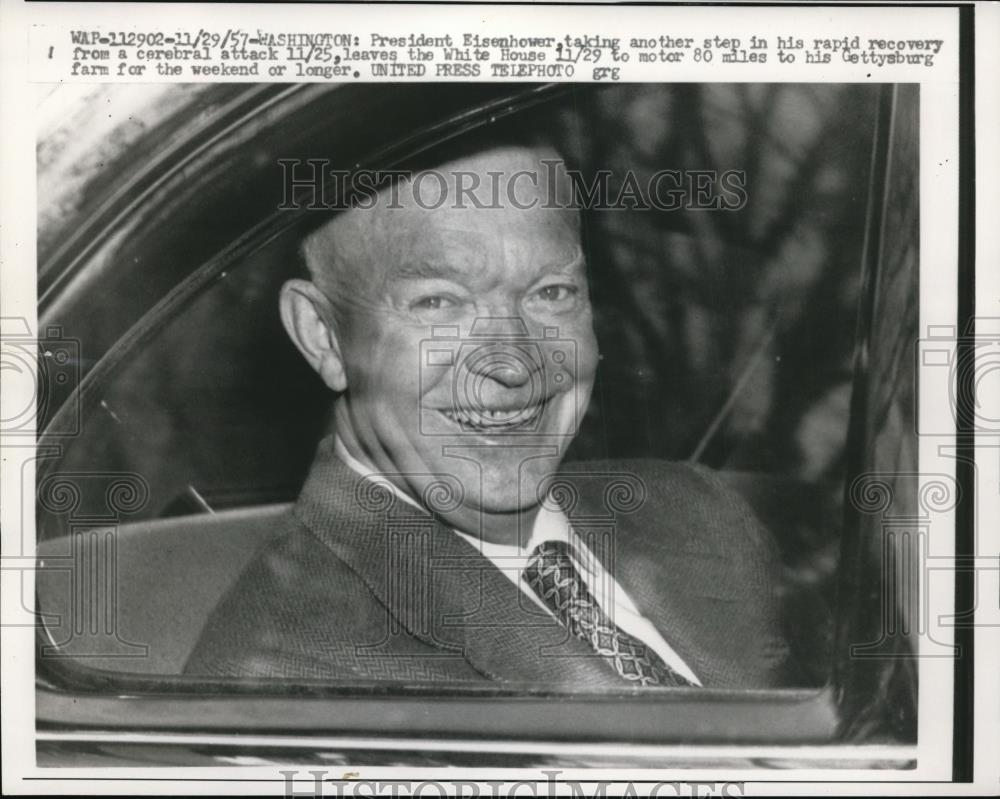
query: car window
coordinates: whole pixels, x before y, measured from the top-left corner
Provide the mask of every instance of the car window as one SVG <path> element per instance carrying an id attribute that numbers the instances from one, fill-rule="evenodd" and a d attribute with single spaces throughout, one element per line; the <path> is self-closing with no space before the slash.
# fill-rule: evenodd
<path id="1" fill-rule="evenodd" d="M 535 103 L 515 116 L 518 129 L 552 144 L 578 172 L 579 188 L 599 187 L 599 198 L 582 211 L 582 229 L 600 358 L 593 394 L 566 462 L 584 464 L 607 458 L 698 463 L 751 510 L 775 545 L 782 624 L 795 660 L 794 687 L 821 687 L 831 676 L 857 329 L 878 87 L 855 85 L 712 85 L 579 87 Z M 282 330 L 277 298 L 285 280 L 307 276 L 298 245 L 325 215 L 289 214 L 285 228 L 250 245 L 194 288 L 182 290 L 167 314 L 156 303 L 184 281 L 163 278 L 162 236 L 173 242 L 175 259 L 185 259 L 184 238 L 202 234 L 174 226 L 190 212 L 181 207 L 163 211 L 147 267 L 142 249 L 127 248 L 140 281 L 146 268 L 165 285 L 146 301 L 124 292 L 102 298 L 102 313 L 67 315 L 66 335 L 79 339 L 86 364 L 88 327 L 98 327 L 102 315 L 151 320 L 149 328 L 119 336 L 113 362 L 94 382 L 76 434 L 39 474 L 40 536 L 51 543 L 70 535 L 80 517 L 107 514 L 112 485 L 126 486 L 111 510 L 120 526 L 119 563 L 153 558 L 119 575 L 136 603 L 161 564 L 171 579 L 155 595 L 184 599 L 186 610 L 166 625 L 151 612 L 122 611 L 123 632 L 85 664 L 122 672 L 178 674 L 212 608 L 279 526 L 276 520 L 299 495 L 321 438 L 332 431 L 331 394 Z M 229 197 L 233 218 L 217 229 L 245 234 L 238 212 L 246 190 L 245 176 L 221 170 L 212 180 L 213 193 Z M 279 206 L 286 172 L 274 161 L 256 166 L 274 191 L 253 207 Z M 883 300 L 893 308 L 916 301 L 911 284 Z M 280 118 L 260 159 L 280 153 Z M 906 424 L 881 432 L 896 439 L 905 461 Z M 73 507 L 59 500 L 68 481 L 78 488 Z M 49 600 L 56 603 L 68 584 L 54 581 Z M 49 645 L 66 639 L 67 629 L 51 628 Z M 653 184 L 668 207 L 649 207 Z M 889 273 L 916 275 L 912 260 Z M 175 260 L 175 269 L 194 270 L 202 264 Z M 232 242 L 220 240 L 198 252 L 214 252 Z"/>

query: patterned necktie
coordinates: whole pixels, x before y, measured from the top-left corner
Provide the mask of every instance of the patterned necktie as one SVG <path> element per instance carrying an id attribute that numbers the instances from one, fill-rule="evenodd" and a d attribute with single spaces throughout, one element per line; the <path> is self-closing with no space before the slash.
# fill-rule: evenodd
<path id="1" fill-rule="evenodd" d="M 549 541 L 541 544 L 534 550 L 522 576 L 545 605 L 573 635 L 588 642 L 623 679 L 644 686 L 690 686 L 693 684 L 669 667 L 655 652 L 633 636 L 617 627 L 602 610 L 580 576 L 571 559 L 569 545 L 563 542 Z"/>

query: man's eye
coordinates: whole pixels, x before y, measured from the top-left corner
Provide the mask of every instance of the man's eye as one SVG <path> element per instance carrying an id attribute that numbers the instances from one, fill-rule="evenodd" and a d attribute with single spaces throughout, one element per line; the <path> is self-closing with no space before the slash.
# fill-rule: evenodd
<path id="1" fill-rule="evenodd" d="M 553 303 L 564 303 L 574 298 L 577 292 L 576 286 L 563 284 L 555 284 L 541 288 L 536 292 L 536 296 L 544 302 Z"/>
<path id="2" fill-rule="evenodd" d="M 442 295 L 431 295 L 418 299 L 411 304 L 411 308 L 415 310 L 436 310 L 453 307 L 457 304 L 453 299 Z"/>

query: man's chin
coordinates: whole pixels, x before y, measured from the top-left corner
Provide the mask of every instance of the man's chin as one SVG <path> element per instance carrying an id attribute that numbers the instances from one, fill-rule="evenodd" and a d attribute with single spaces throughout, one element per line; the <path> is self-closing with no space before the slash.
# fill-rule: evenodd
<path id="1" fill-rule="evenodd" d="M 444 480 L 456 488 L 460 485 L 461 504 L 467 512 L 481 512 L 495 514 L 515 514 L 537 507 L 546 492 L 548 480 L 556 473 L 563 454 L 563 447 L 551 440 L 534 446 L 505 447 L 496 449 L 470 445 L 466 438 L 461 446 L 442 447 L 442 451 L 422 453 L 424 468 L 412 471 L 435 475 L 436 480 Z M 421 484 L 416 487 L 422 491 L 427 487 Z"/>
<path id="2" fill-rule="evenodd" d="M 539 477 L 534 477 L 520 481 L 511 480 L 493 484 L 488 481 L 479 486 L 474 487 L 466 486 L 466 495 L 464 504 L 468 507 L 477 509 L 490 514 L 516 514 L 532 510 L 538 506 L 545 493 L 544 481 Z"/>
<path id="3" fill-rule="evenodd" d="M 477 504 L 470 503 L 469 507 L 472 510 L 495 516 L 514 515 L 526 513 L 538 508 L 539 504 L 537 501 L 531 502 L 525 502 L 514 499 L 507 501 L 494 499 L 489 501 Z"/>

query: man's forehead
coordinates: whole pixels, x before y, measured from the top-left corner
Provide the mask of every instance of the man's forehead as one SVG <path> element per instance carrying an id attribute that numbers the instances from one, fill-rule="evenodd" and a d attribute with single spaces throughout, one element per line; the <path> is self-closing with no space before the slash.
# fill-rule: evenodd
<path id="1" fill-rule="evenodd" d="M 388 279 L 458 275 L 492 269 L 506 271 L 515 265 L 524 271 L 538 271 L 571 270 L 582 265 L 583 258 L 581 245 L 573 227 L 564 224 L 560 230 L 527 232 L 518 228 L 486 225 L 474 228 L 437 224 L 429 226 L 397 229 L 391 238 L 384 240 L 385 247 L 380 248 Z"/>
<path id="2" fill-rule="evenodd" d="M 407 272 L 407 268 L 420 263 L 437 263 L 459 269 L 501 268 L 507 265 L 569 267 L 582 258 L 579 235 L 574 212 L 531 209 L 507 211 L 468 208 L 464 209 L 443 209 L 425 214 L 390 210 L 383 217 L 368 242 L 368 256 L 380 262 L 387 272 Z"/>
<path id="3" fill-rule="evenodd" d="M 570 193 L 555 198 L 551 183 L 565 179 L 565 168 L 555 151 L 540 148 L 498 147 L 453 160 L 431 170 L 413 174 L 410 179 L 380 192 L 373 207 L 348 209 L 314 234 L 307 243 L 307 256 L 331 268 L 366 266 L 382 273 L 432 260 L 461 267 L 464 260 L 479 254 L 486 261 L 525 255 L 530 249 L 544 246 L 543 260 L 555 266 L 572 266 L 580 257 L 577 211 L 566 203 Z"/>

